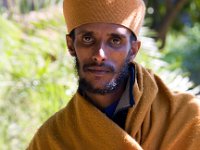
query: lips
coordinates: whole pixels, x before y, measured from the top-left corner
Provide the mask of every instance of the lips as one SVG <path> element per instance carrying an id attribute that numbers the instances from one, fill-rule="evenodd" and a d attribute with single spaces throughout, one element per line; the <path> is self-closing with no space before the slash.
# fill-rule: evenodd
<path id="1" fill-rule="evenodd" d="M 109 69 L 104 67 L 87 67 L 85 70 L 85 71 L 97 74 L 105 74 L 113 72 Z"/>
<path id="2" fill-rule="evenodd" d="M 110 72 L 110 69 L 109 69 L 105 67 L 100 67 L 96 66 L 94 67 L 88 67 L 87 70 L 101 71 Z"/>
<path id="3" fill-rule="evenodd" d="M 97 76 L 95 77 L 107 75 L 115 73 L 115 71 L 114 66 L 110 65 L 112 64 L 106 63 L 105 62 L 101 64 L 98 64 L 94 62 L 92 63 L 84 64 L 83 67 L 83 71 L 86 73 L 88 73 L 92 75 L 93 76 Z"/>

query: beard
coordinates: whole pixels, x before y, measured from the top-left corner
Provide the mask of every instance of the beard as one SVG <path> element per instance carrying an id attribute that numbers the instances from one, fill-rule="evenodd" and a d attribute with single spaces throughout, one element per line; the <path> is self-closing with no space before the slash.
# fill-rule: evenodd
<path id="1" fill-rule="evenodd" d="M 109 82 L 108 82 L 101 88 L 96 88 L 88 81 L 84 78 L 82 78 L 79 71 L 80 69 L 80 64 L 77 57 L 75 57 L 75 67 L 79 78 L 78 81 L 78 86 L 79 84 L 78 91 L 81 93 L 86 93 L 86 91 L 94 94 L 98 94 L 103 95 L 111 93 L 114 93 L 120 86 L 121 85 L 125 82 L 128 77 L 129 72 L 129 68 L 130 56 L 130 52 L 129 52 L 121 68 L 116 72 L 114 67 L 112 65 L 104 63 L 100 64 L 94 63 L 96 62 L 85 64 L 83 66 L 83 71 L 87 70 L 87 67 L 99 66 L 108 68 L 113 74 L 116 74 L 116 77 Z"/>

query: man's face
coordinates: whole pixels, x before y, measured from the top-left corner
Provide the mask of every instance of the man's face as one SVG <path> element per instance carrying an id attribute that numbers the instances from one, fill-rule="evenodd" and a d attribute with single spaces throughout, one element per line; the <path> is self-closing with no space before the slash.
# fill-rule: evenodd
<path id="1" fill-rule="evenodd" d="M 79 87 L 81 90 L 98 94 L 104 94 L 114 92 L 127 77 L 128 75 L 128 64 L 134 57 L 138 50 L 139 42 L 130 40 L 131 32 L 123 26 L 111 24 L 101 23 L 94 23 L 90 24 L 83 25 L 75 29 L 74 35 L 75 33 L 74 39 L 67 37 L 67 42 L 71 55 L 76 57 L 76 67 L 78 72 L 79 78 Z"/>

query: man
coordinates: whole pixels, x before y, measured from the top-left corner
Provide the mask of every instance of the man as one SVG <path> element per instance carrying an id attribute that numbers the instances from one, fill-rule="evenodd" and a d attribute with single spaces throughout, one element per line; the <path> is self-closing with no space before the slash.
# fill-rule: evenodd
<path id="1" fill-rule="evenodd" d="M 191 95 L 183 93 L 174 93 L 168 89 L 158 76 L 133 61 L 140 47 L 140 43 L 137 38 L 145 13 L 145 6 L 142 0 L 75 0 L 65 0 L 63 9 L 69 33 L 66 38 L 70 54 L 75 58 L 77 71 L 79 78 L 79 86 L 76 93 L 66 107 L 59 111 L 44 123 L 40 128 L 29 145 L 28 150 L 77 150 L 81 149 L 86 150 L 107 150 L 143 150 L 197 150 L 200 146 L 200 101 Z"/>

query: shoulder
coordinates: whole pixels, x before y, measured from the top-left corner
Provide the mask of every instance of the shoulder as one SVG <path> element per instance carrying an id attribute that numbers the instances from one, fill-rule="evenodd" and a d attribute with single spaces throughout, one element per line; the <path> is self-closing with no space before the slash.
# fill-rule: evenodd
<path id="1" fill-rule="evenodd" d="M 63 108 L 50 117 L 49 119 L 45 121 L 37 131 L 30 143 L 28 148 L 26 149 L 29 150 L 40 150 L 47 149 L 51 150 L 52 149 L 50 146 L 51 144 L 51 146 L 58 142 L 59 140 L 57 139 L 61 139 L 61 138 L 65 132 L 64 130 L 66 130 L 70 127 L 66 125 L 70 124 L 69 123 L 70 118 L 74 118 L 73 117 L 73 113 L 72 112 L 73 110 L 71 109 L 73 102 L 73 97 L 69 102 L 66 107 Z M 70 119 L 72 120 L 74 119 Z"/>
<path id="2" fill-rule="evenodd" d="M 168 107 L 170 110 L 170 112 L 174 113 L 174 114 L 181 111 L 183 113 L 184 110 L 187 113 L 188 110 L 191 114 L 197 114 L 195 115 L 200 116 L 200 97 L 190 94 L 186 92 L 176 92 L 172 90 L 164 83 L 162 79 L 151 70 L 149 69 L 147 69 L 141 65 L 135 62 L 132 63 L 134 64 L 136 71 L 136 83 L 139 90 L 138 91 L 143 94 L 148 93 L 148 95 L 155 95 L 154 98 L 156 98 L 159 102 L 163 101 Z"/>
<path id="3" fill-rule="evenodd" d="M 47 132 L 48 130 L 52 130 L 53 128 L 53 130 L 60 128 L 64 128 L 63 125 L 68 122 L 69 119 L 72 118 L 73 118 L 74 111 L 73 106 L 74 100 L 73 97 L 65 107 L 61 109 L 50 117 L 50 118 L 45 121 L 39 129 L 38 131 L 41 132 Z"/>
<path id="4" fill-rule="evenodd" d="M 186 115 L 192 114 L 199 117 L 200 120 L 200 99 L 196 96 L 192 95 L 188 93 L 177 93 L 177 92 L 173 94 L 175 100 L 174 101 L 174 107 L 177 107 L 177 112 L 180 112 L 184 110 L 186 111 Z"/>

